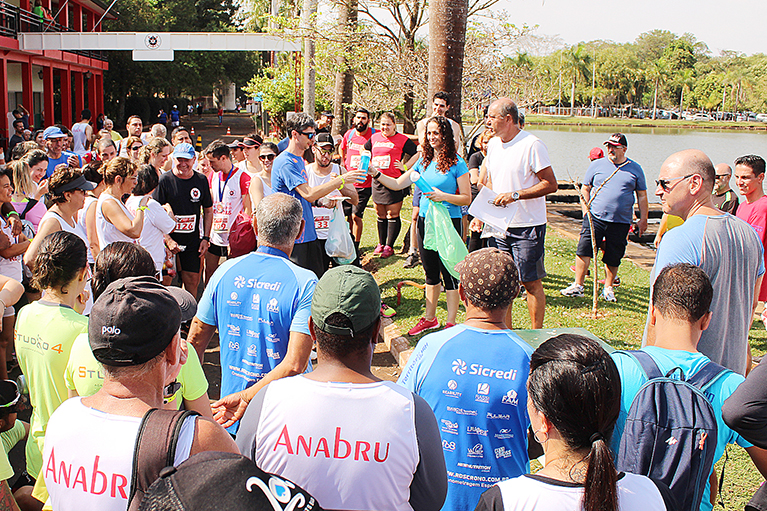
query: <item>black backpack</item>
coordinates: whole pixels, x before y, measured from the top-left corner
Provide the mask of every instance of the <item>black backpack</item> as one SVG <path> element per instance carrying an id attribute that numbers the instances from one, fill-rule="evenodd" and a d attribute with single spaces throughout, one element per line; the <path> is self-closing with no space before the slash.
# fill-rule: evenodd
<path id="1" fill-rule="evenodd" d="M 629 410 L 620 444 L 620 453 L 616 461 L 616 468 L 621 471 L 643 475 L 662 482 L 668 486 L 683 510 L 698 511 L 714 462 L 718 429 L 713 407 L 705 395 L 706 390 L 729 370 L 711 361 L 688 379 L 677 366 L 664 376 L 650 355 L 642 351 L 618 352 L 630 357 L 638 363 L 646 375 L 648 380 L 636 394 Z M 678 379 L 672 376 L 678 372 Z"/>
<path id="2" fill-rule="evenodd" d="M 131 485 L 131 490 L 128 501 L 128 511 L 137 511 L 146 491 L 159 476 L 162 469 L 168 466 L 173 466 L 175 458 L 177 445 L 181 428 L 187 417 L 200 414 L 194 411 L 180 410 L 150 409 L 144 416 L 140 425 L 134 452 Z"/>

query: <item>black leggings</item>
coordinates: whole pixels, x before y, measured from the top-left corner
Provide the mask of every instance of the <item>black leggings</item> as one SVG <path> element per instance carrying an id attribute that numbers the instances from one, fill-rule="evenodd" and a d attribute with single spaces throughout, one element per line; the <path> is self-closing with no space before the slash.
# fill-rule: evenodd
<path id="1" fill-rule="evenodd" d="M 417 222 L 418 246 L 420 258 L 424 269 L 426 285 L 437 285 L 442 282 L 446 291 L 458 289 L 458 280 L 451 275 L 445 267 L 436 251 L 425 249 L 423 245 L 425 224 L 424 217 L 419 216 Z M 460 236 L 462 229 L 462 218 L 451 218 L 453 225 Z"/>
<path id="2" fill-rule="evenodd" d="M 722 408 L 723 421 L 732 429 L 749 442 L 760 448 L 767 448 L 767 360 L 754 367 L 744 382 L 740 384 L 730 397 L 726 400 Z"/>

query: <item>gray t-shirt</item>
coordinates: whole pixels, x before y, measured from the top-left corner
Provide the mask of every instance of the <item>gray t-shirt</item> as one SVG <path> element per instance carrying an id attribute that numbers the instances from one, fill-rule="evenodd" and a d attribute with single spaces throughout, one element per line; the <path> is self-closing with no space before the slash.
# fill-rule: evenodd
<path id="1" fill-rule="evenodd" d="M 747 223 L 729 214 L 711 216 L 697 215 L 688 218 L 684 224 L 669 231 L 663 237 L 658 249 L 651 277 L 651 283 L 664 267 L 678 263 L 689 263 L 700 267 L 710 278 L 714 292 L 711 306 L 712 316 L 710 325 L 702 334 L 698 350 L 713 361 L 741 374 L 745 374 L 748 346 L 748 333 L 752 320 L 754 295 L 756 279 L 765 273 L 762 244 L 754 229 Z M 646 327 L 643 340 L 644 346 L 647 336 Z"/>

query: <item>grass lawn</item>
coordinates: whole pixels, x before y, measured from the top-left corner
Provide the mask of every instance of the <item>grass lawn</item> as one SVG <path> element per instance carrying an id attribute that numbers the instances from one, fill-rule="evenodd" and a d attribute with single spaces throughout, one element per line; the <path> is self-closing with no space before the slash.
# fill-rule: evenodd
<path id="1" fill-rule="evenodd" d="M 621 286 L 616 288 L 617 303 L 599 302 L 600 319 L 591 320 L 591 288 L 587 284 L 587 298 L 568 298 L 560 295 L 559 290 L 572 282 L 574 275 L 570 269 L 575 257 L 576 242 L 549 229 L 546 241 L 546 268 L 548 275 L 544 280 L 547 304 L 544 328 L 584 327 L 618 349 L 636 349 L 640 345 L 646 317 L 649 294 L 649 273 L 626 261 L 620 267 Z M 369 207 L 365 214 L 365 230 L 361 245 L 367 256 L 362 259 L 368 261 L 365 267 L 373 273 L 381 288 L 383 301 L 398 311 L 394 319 L 403 335 L 416 324 L 424 309 L 424 291 L 412 286 L 403 286 L 401 305 L 396 305 L 397 283 L 404 280 L 411 280 L 420 284 L 425 282 L 422 266 L 411 269 L 403 268 L 405 256 L 398 253 L 406 231 L 411 212 L 409 196 L 402 209 L 403 231 L 395 248 L 396 255 L 385 260 L 371 254 L 377 242 L 374 210 Z M 742 509 L 763 480 L 742 448 L 730 446 L 722 497 L 727 509 Z M 751 330 L 750 338 L 754 354 L 763 355 L 767 349 L 767 332 L 761 323 L 755 323 Z M 514 328 L 531 328 L 525 300 L 516 299 L 513 308 Z M 446 306 L 443 292 L 436 315 L 443 325 L 446 320 Z M 465 318 L 462 305 L 458 315 L 459 322 Z M 409 339 L 413 347 L 421 336 L 416 336 Z"/>

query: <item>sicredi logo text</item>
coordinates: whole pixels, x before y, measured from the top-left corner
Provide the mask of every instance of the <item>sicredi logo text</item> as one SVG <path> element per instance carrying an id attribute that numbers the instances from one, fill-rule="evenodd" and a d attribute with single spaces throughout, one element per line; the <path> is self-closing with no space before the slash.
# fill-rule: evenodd
<path id="1" fill-rule="evenodd" d="M 468 366 L 468 374 L 470 375 L 509 380 L 515 380 L 517 375 L 517 370 L 510 370 L 506 371 L 502 369 L 495 369 L 483 366 L 482 364 L 472 364 Z M 460 376 L 467 372 L 467 366 L 466 362 L 460 359 L 457 359 L 452 362 L 452 371 L 456 374 Z"/>
<path id="2" fill-rule="evenodd" d="M 113 326 L 102 326 L 102 332 L 101 330 L 102 335 L 118 335 L 121 333 L 121 329 L 117 327 Z"/>

